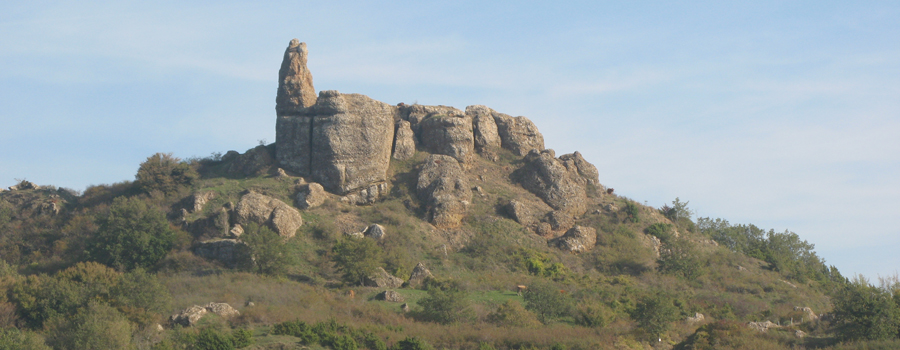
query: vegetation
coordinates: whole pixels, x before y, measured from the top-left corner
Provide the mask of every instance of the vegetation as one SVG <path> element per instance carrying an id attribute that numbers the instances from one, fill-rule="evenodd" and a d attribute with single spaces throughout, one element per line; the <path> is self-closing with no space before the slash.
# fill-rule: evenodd
<path id="1" fill-rule="evenodd" d="M 189 164 L 175 157 L 170 153 L 157 153 L 147 158 L 145 162 L 141 163 L 140 167 L 136 175 L 136 185 L 143 191 L 147 193 L 152 193 L 158 191 L 168 194 L 173 194 L 179 192 L 183 187 L 188 186 L 198 179 L 199 175 Z"/>
<path id="2" fill-rule="evenodd" d="M 126 198 L 120 197 L 115 199 L 111 205 L 107 214 L 98 219 L 99 223 L 98 231 L 90 241 L 87 248 L 88 258 L 115 268 L 130 270 L 137 268 L 150 268 L 162 259 L 173 247 L 175 243 L 175 234 L 171 228 L 162 211 L 137 198 Z"/>
<path id="3" fill-rule="evenodd" d="M 344 281 L 353 284 L 362 285 L 366 277 L 370 276 L 377 270 L 382 258 L 382 251 L 373 240 L 365 239 L 348 238 L 336 243 L 332 249 L 332 258 L 338 270 L 342 272 Z"/>
<path id="4" fill-rule="evenodd" d="M 286 244 L 285 239 L 267 227 L 253 223 L 249 223 L 246 228 L 242 240 L 248 245 L 251 259 L 251 264 L 255 266 L 256 271 L 261 274 L 272 275 L 283 275 L 294 261 L 294 257 L 291 253 L 290 246 Z"/>

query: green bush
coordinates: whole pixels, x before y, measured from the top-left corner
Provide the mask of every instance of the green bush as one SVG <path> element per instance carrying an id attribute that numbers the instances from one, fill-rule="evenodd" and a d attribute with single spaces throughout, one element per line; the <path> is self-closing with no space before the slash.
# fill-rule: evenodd
<path id="1" fill-rule="evenodd" d="M 433 350 L 432 346 L 423 340 L 416 337 L 408 337 L 396 343 L 391 349 L 394 350 Z"/>
<path id="2" fill-rule="evenodd" d="M 523 297 L 526 309 L 535 313 L 541 321 L 546 324 L 559 317 L 566 315 L 571 311 L 572 305 L 572 298 L 564 291 L 560 290 L 554 285 L 544 282 L 537 281 L 524 292 Z"/>
<path id="3" fill-rule="evenodd" d="M 102 303 L 92 302 L 87 306 L 81 309 L 70 317 L 57 317 L 49 322 L 47 334 L 47 342 L 55 349 L 63 350 L 102 349 L 129 349 L 131 345 L 131 339 L 133 328 L 130 322 L 120 313 L 115 309 Z"/>
<path id="4" fill-rule="evenodd" d="M 646 296 L 639 301 L 632 313 L 632 317 L 638 324 L 639 328 L 647 334 L 649 339 L 655 339 L 659 337 L 671 327 L 671 323 L 677 320 L 680 314 L 680 310 L 674 303 L 674 299 L 662 293 L 656 293 L 651 295 Z"/>
<path id="5" fill-rule="evenodd" d="M 639 214 L 640 210 L 637 204 L 631 201 L 626 201 L 624 210 L 626 215 L 625 220 L 626 222 L 629 221 L 633 223 L 639 222 Z"/>
<path id="6" fill-rule="evenodd" d="M 660 257 L 658 261 L 658 270 L 663 273 L 682 277 L 689 280 L 693 280 L 702 275 L 705 271 L 704 267 L 706 264 L 699 251 L 692 243 L 684 239 L 673 240 L 663 246 L 660 252 Z"/>
<path id="7" fill-rule="evenodd" d="M 285 244 L 285 239 L 267 227 L 253 223 L 249 223 L 246 227 L 242 240 L 248 245 L 252 264 L 254 265 L 258 273 L 268 275 L 283 275 L 287 270 L 295 261 L 294 257 L 291 253 L 289 245 Z"/>
<path id="8" fill-rule="evenodd" d="M 512 300 L 508 300 L 487 316 L 487 321 L 499 326 L 512 327 L 521 327 L 532 328 L 539 327 L 541 323 L 534 314 L 523 307 L 518 301 Z"/>
<path id="9" fill-rule="evenodd" d="M 196 341 L 195 348 L 199 350 L 234 350 L 235 347 L 231 336 L 218 331 L 212 328 L 206 328 L 201 330 L 197 337 Z"/>
<path id="10" fill-rule="evenodd" d="M 174 246 L 176 237 L 175 233 L 171 228 L 162 211 L 137 198 L 127 198 L 119 197 L 114 200 L 107 215 L 99 219 L 99 230 L 87 246 L 88 259 L 102 263 L 115 268 L 130 270 L 138 267 L 149 268 L 153 266 L 163 258 Z"/>
<path id="11" fill-rule="evenodd" d="M 335 264 L 338 270 L 342 272 L 344 281 L 348 283 L 363 285 L 365 278 L 373 274 L 379 266 L 382 258 L 382 249 L 371 239 L 347 238 L 338 242 L 332 249 L 332 260 Z"/>
<path id="12" fill-rule="evenodd" d="M 158 191 L 167 194 L 177 193 L 182 187 L 190 185 L 199 178 L 197 172 L 187 163 L 175 157 L 170 153 L 157 153 L 147 158 L 140 166 L 136 176 L 136 184 L 143 191 L 147 193 Z"/>
<path id="13" fill-rule="evenodd" d="M 252 340 L 253 332 L 248 329 L 235 329 L 232 333 L 232 340 L 234 347 L 238 349 L 246 347 L 253 343 L 253 338 Z"/>
<path id="14" fill-rule="evenodd" d="M 42 338 L 38 335 L 34 333 L 26 331 L 22 331 L 16 328 L 0 328 L 0 350 L 50 350 L 51 348 L 47 346 Z"/>
<path id="15" fill-rule="evenodd" d="M 273 334 L 294 336 L 300 338 L 302 344 L 307 345 L 315 344 L 319 342 L 319 335 L 306 323 L 299 320 L 289 321 L 276 324 L 273 328 Z"/>
<path id="16" fill-rule="evenodd" d="M 655 223 L 647 228 L 646 231 L 649 234 L 654 236 L 658 238 L 663 242 L 667 242 L 674 237 L 673 228 L 672 224 L 660 223 Z"/>
<path id="17" fill-rule="evenodd" d="M 425 320 L 447 324 L 465 321 L 472 319 L 474 315 L 469 303 L 466 292 L 460 288 L 459 284 L 452 281 L 442 283 L 429 283 L 427 295 L 417 302 L 423 308 L 421 315 Z"/>

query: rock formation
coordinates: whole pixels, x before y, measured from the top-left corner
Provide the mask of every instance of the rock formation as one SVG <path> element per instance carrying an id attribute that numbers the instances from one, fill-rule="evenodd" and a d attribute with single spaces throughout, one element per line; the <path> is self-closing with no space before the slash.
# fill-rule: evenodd
<path id="1" fill-rule="evenodd" d="M 405 300 L 401 294 L 393 290 L 386 290 L 376 295 L 375 300 L 383 300 L 389 302 L 404 302 Z"/>
<path id="2" fill-rule="evenodd" d="M 421 261 L 413 269 L 407 282 L 409 286 L 414 288 L 420 286 L 424 284 L 425 280 L 429 278 L 433 278 L 432 274 Z"/>
<path id="3" fill-rule="evenodd" d="M 261 175 L 266 174 L 275 162 L 271 147 L 260 145 L 248 150 L 243 154 L 233 151 L 229 151 L 222 158 L 223 162 L 228 162 L 226 172 L 234 176 L 244 177 Z"/>
<path id="4" fill-rule="evenodd" d="M 415 137 L 408 120 L 399 120 L 396 125 L 395 138 L 393 152 L 393 158 L 399 160 L 405 160 L 411 158 L 416 152 Z"/>
<path id="5" fill-rule="evenodd" d="M 533 149 L 525 158 L 525 165 L 516 172 L 516 177 L 522 186 L 542 199 L 553 208 L 577 216 L 583 214 L 587 208 L 587 194 L 584 180 L 576 169 L 567 168 L 562 160 L 556 158 L 553 150 L 548 150 L 539 151 Z"/>
<path id="6" fill-rule="evenodd" d="M 590 250 L 596 245 L 596 229 L 589 227 L 585 227 L 576 225 L 562 236 L 551 241 L 550 243 L 564 250 L 574 253 L 582 253 Z"/>
<path id="7" fill-rule="evenodd" d="M 206 259 L 219 261 L 226 266 L 231 268 L 236 267 L 249 258 L 246 245 L 242 242 L 236 239 L 211 239 L 213 240 L 203 241 L 196 245 L 193 250 L 196 255 Z"/>
<path id="8" fill-rule="evenodd" d="M 427 220 L 436 226 L 442 228 L 459 226 L 469 206 L 472 195 L 465 173 L 455 158 L 445 155 L 430 155 L 425 161 L 424 165 L 418 176 L 417 190 L 418 196 L 428 207 Z"/>
<path id="9" fill-rule="evenodd" d="M 366 237 L 370 237 L 376 239 L 381 239 L 384 237 L 385 233 L 384 227 L 378 224 L 372 224 L 364 230 L 363 235 Z"/>
<path id="10" fill-rule="evenodd" d="M 431 153 L 447 155 L 454 158 L 463 165 L 469 163 L 474 155 L 474 139 L 472 121 L 471 117 L 463 114 L 457 110 L 452 110 L 450 114 L 434 114 L 423 120 L 419 124 L 421 134 L 420 139 L 425 148 Z"/>
<path id="11" fill-rule="evenodd" d="M 299 208 L 304 209 L 313 208 L 323 204 L 327 196 L 327 195 L 322 185 L 313 182 L 299 186 L 299 190 L 296 196 L 296 201 Z"/>
<path id="12" fill-rule="evenodd" d="M 527 118 L 522 116 L 516 117 L 512 117 L 508 115 L 494 112 L 493 115 L 501 141 L 502 147 L 510 150 L 515 154 L 521 156 L 528 154 L 532 150 L 537 150 L 539 151 L 544 149 L 544 141 L 542 135 L 534 124 Z"/>
<path id="13" fill-rule="evenodd" d="M 384 288 L 399 288 L 403 284 L 403 280 L 392 275 L 385 271 L 383 268 L 379 267 L 372 275 L 365 278 L 364 281 L 364 285 L 366 286 Z"/>
<path id="14" fill-rule="evenodd" d="M 313 84 L 311 73 L 307 67 L 308 53 L 306 43 L 300 42 L 296 38 L 291 40 L 285 52 L 282 65 L 279 71 L 279 85 L 276 100 L 276 111 L 279 116 L 282 115 L 294 114 L 316 103 L 316 94 Z"/>
<path id="15" fill-rule="evenodd" d="M 471 118 L 473 123 L 474 145 L 475 149 L 482 153 L 501 147 L 501 140 L 498 131 L 497 125 L 493 117 L 494 111 L 486 106 L 478 105 L 474 105 L 466 107 L 466 115 Z"/>
<path id="16" fill-rule="evenodd" d="M 566 154 L 559 157 L 559 160 L 563 162 L 566 167 L 571 170 L 575 170 L 587 184 L 595 186 L 600 185 L 599 180 L 599 173 L 596 167 L 592 164 L 586 161 L 580 153 L 577 151 L 571 154 Z"/>
<path id="17" fill-rule="evenodd" d="M 283 237 L 293 237 L 302 224 L 302 218 L 298 210 L 290 206 L 279 200 L 251 191 L 243 196 L 235 208 L 236 218 L 237 223 L 246 226 L 247 223 L 253 222 L 262 225 L 268 225 L 277 233 Z"/>
<path id="18" fill-rule="evenodd" d="M 180 313 L 172 315 L 169 319 L 173 325 L 180 325 L 185 327 L 189 327 L 194 325 L 204 316 L 208 313 L 213 313 L 227 319 L 241 314 L 227 303 L 218 303 L 212 302 L 204 306 L 195 305 L 180 312 Z"/>

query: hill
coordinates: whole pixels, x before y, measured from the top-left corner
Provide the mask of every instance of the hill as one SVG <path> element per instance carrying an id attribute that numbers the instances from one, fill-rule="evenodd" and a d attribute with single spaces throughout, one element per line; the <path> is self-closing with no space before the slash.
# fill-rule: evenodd
<path id="1" fill-rule="evenodd" d="M 5 291 L 0 298 L 0 344 L 63 349 L 108 348 L 175 349 L 286 348 L 455 349 L 836 348 L 895 345 L 900 307 L 885 294 L 897 289 L 872 287 L 865 281 L 850 282 L 816 256 L 813 246 L 792 232 L 766 231 L 752 225 L 733 225 L 722 219 L 699 218 L 678 198 L 664 208 L 652 208 L 619 194 L 602 183 L 602 173 L 577 152 L 558 156 L 545 146 L 538 128 L 526 117 L 513 117 L 479 105 L 460 110 L 449 106 L 389 105 L 363 95 L 314 90 L 305 45 L 294 38 L 284 55 L 276 101 L 276 143 L 187 161 L 162 153 L 150 156 L 139 167 L 134 181 L 88 187 L 83 193 L 23 181 L 0 195 L 0 287 Z M 855 296 L 876 295 L 855 309 Z"/>

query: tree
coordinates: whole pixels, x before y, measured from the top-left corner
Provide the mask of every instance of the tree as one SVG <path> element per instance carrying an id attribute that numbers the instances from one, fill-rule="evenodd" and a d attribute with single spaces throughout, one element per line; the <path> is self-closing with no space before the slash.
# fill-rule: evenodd
<path id="1" fill-rule="evenodd" d="M 658 268 L 660 272 L 683 277 L 689 280 L 693 280 L 703 274 L 704 266 L 703 258 L 699 257 L 700 253 L 691 242 L 683 239 L 676 239 L 670 241 L 664 245 L 660 252 L 660 257 L 658 261 Z"/>
<path id="2" fill-rule="evenodd" d="M 349 283 L 362 285 L 365 278 L 373 274 L 378 267 L 381 260 L 382 251 L 372 239 L 360 238 L 348 238 L 336 243 L 332 250 L 333 255 L 332 260 L 335 264 L 338 270 L 342 272 L 344 281 Z"/>
<path id="3" fill-rule="evenodd" d="M 473 318 L 473 314 L 466 293 L 456 281 L 448 281 L 441 283 L 431 280 L 428 284 L 428 295 L 419 300 L 418 304 L 423 307 L 422 315 L 426 320 L 447 324 L 464 321 Z"/>
<path id="4" fill-rule="evenodd" d="M 117 268 L 129 270 L 139 267 L 150 268 L 160 260 L 171 250 L 175 243 L 175 233 L 170 227 L 162 211 L 137 198 L 127 198 L 119 197 L 114 200 L 107 215 L 99 219 L 100 223 L 98 232 L 89 243 L 87 249 L 89 259 Z"/>
<path id="5" fill-rule="evenodd" d="M 0 328 L 0 350 L 17 350 L 21 349 L 38 350 L 50 350 L 51 348 L 47 346 L 42 338 L 38 335 L 34 333 L 26 331 L 22 331 L 16 328 Z"/>
<path id="6" fill-rule="evenodd" d="M 140 166 L 136 176 L 136 183 L 140 189 L 148 193 L 155 191 L 160 191 L 166 194 L 177 193 L 183 185 L 191 185 L 199 176 L 197 172 L 188 164 L 175 157 L 170 153 L 157 153 L 147 158 Z"/>
<path id="7" fill-rule="evenodd" d="M 56 318 L 50 322 L 47 342 L 55 349 L 67 350 L 96 349 L 129 349 L 131 344 L 132 326 L 125 317 L 114 308 L 100 302 L 91 302 L 88 306 L 81 309 L 71 317 L 62 317 Z"/>
<path id="8" fill-rule="evenodd" d="M 258 273 L 269 275 L 282 275 L 293 262 L 294 258 L 290 251 L 289 245 L 285 244 L 285 239 L 267 227 L 253 223 L 249 223 L 246 228 L 242 239 L 249 247 L 250 255 Z"/>
<path id="9" fill-rule="evenodd" d="M 870 285 L 866 279 L 860 276 L 855 281 L 846 284 L 833 296 L 834 308 L 833 313 L 837 331 L 836 332 L 837 338 L 843 341 L 866 340 L 884 340 L 897 337 L 900 324 L 900 308 L 894 301 L 889 291 Z"/>
<path id="10" fill-rule="evenodd" d="M 525 307 L 536 314 L 541 322 L 546 324 L 559 317 L 568 314 L 572 308 L 572 300 L 564 290 L 560 290 L 553 285 L 549 283 L 537 281 L 537 282 L 529 286 L 523 295 L 523 298 L 526 304 Z"/>
<path id="11" fill-rule="evenodd" d="M 655 339 L 663 334 L 671 327 L 671 323 L 677 320 L 680 313 L 679 308 L 674 305 L 674 300 L 670 297 L 661 293 L 656 293 L 644 297 L 636 306 L 632 313 L 632 317 L 638 324 L 639 328 L 643 330 L 647 335 Z"/>

